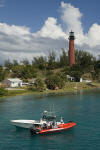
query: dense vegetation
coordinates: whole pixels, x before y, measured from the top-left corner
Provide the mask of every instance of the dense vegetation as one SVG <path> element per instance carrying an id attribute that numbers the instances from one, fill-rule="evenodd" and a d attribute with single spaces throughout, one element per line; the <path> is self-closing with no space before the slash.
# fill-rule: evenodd
<path id="1" fill-rule="evenodd" d="M 96 59 L 93 55 L 88 52 L 79 50 L 76 50 L 75 57 L 76 55 L 76 64 L 71 67 L 69 67 L 68 62 L 68 53 L 63 49 L 62 48 L 62 52 L 58 59 L 55 52 L 51 52 L 48 57 L 44 57 L 42 56 L 38 57 L 34 57 L 32 61 L 30 62 L 26 59 L 20 62 L 16 61 L 18 60 L 13 60 L 13 62 L 9 61 L 11 60 L 6 60 L 5 63 L 4 68 L 1 64 L 0 67 L 0 81 L 2 81 L 6 78 L 11 78 L 9 77 L 15 78 L 17 78 L 16 77 L 21 79 L 25 82 L 28 82 L 30 78 L 31 79 L 35 78 L 34 88 L 35 88 L 40 91 L 42 91 L 46 89 L 46 88 L 51 89 L 56 89 L 56 87 L 61 88 L 63 88 L 68 80 L 66 75 L 71 75 L 69 76 L 74 77 L 75 81 L 80 81 L 78 80 L 82 77 L 88 79 L 100 81 L 100 60 L 96 60 Z"/>
<path id="2" fill-rule="evenodd" d="M 6 96 L 8 93 L 8 91 L 3 88 L 0 88 L 0 96 Z"/>

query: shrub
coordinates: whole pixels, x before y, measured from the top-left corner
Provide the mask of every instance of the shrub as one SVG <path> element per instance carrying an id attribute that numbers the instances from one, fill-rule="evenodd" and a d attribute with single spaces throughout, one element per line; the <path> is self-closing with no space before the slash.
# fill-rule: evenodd
<path id="1" fill-rule="evenodd" d="M 38 77 L 35 81 L 35 84 L 34 82 L 35 87 L 38 91 L 42 91 L 46 90 L 46 86 L 43 80 L 39 78 Z"/>
<path id="2" fill-rule="evenodd" d="M 61 88 L 64 87 L 66 81 L 66 77 L 62 74 L 60 73 L 56 73 L 58 74 L 51 75 L 46 78 L 45 82 L 49 90 L 50 89 L 55 89 L 57 87 Z"/>
<path id="3" fill-rule="evenodd" d="M 0 96 L 4 96 L 7 95 L 8 91 L 3 88 L 0 87 Z"/>

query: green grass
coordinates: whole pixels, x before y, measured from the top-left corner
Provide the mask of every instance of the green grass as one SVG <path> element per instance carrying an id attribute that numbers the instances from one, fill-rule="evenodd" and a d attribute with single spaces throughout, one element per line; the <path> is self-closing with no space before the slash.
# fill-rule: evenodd
<path id="1" fill-rule="evenodd" d="M 51 93 L 54 94 L 52 93 L 56 94 L 60 94 L 74 92 L 75 91 L 75 87 L 77 86 L 77 90 L 79 91 L 83 89 L 87 89 L 100 88 L 100 83 L 91 83 L 89 84 L 83 83 L 69 82 L 68 81 L 63 89 L 55 90 L 48 90 L 41 92 L 34 90 L 29 90 L 26 88 L 23 90 L 16 90 L 18 89 L 14 90 L 8 90 L 8 92 L 7 96 L 14 96 L 19 95 L 34 94 L 47 94 Z M 4 97 L 6 97 L 5 95 Z"/>
<path id="2" fill-rule="evenodd" d="M 13 96 L 26 94 L 30 91 L 27 90 L 8 90 L 8 92 L 7 96 Z"/>

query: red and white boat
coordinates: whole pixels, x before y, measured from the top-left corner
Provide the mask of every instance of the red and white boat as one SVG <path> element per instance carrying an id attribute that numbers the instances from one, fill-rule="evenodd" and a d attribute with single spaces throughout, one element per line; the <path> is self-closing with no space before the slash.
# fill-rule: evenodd
<path id="1" fill-rule="evenodd" d="M 71 121 L 67 122 L 69 123 L 64 123 L 62 116 L 60 122 L 58 122 L 56 121 L 56 117 L 52 112 L 44 111 L 42 119 L 41 118 L 40 122 L 34 122 L 34 123 L 30 129 L 31 133 L 34 134 L 44 134 L 58 132 L 64 131 L 75 126 L 77 124 Z"/>

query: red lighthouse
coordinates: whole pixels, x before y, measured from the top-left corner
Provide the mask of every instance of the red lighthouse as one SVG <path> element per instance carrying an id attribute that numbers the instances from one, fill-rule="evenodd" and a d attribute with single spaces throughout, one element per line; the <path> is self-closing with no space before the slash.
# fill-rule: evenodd
<path id="1" fill-rule="evenodd" d="M 69 66 L 73 66 L 71 65 L 75 64 L 75 54 L 74 43 L 75 35 L 74 37 L 74 32 L 71 31 L 69 35 Z"/>

